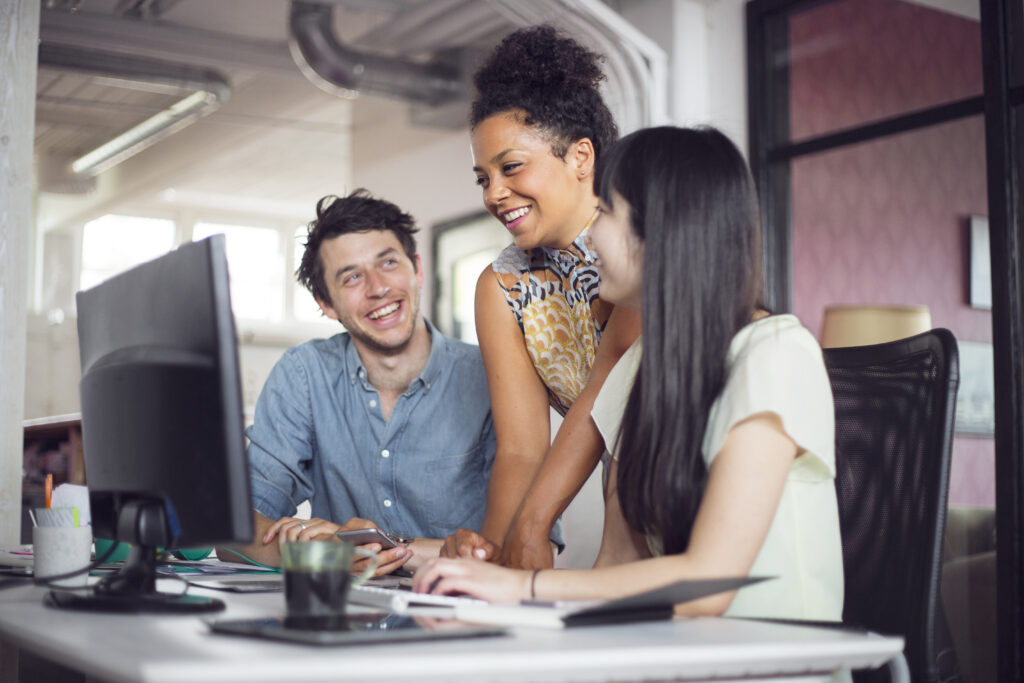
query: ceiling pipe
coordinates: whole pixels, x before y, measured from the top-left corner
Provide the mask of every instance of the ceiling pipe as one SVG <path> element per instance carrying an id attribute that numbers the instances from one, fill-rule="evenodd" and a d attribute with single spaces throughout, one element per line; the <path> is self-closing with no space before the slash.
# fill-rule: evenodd
<path id="1" fill-rule="evenodd" d="M 293 57 L 303 74 L 319 87 L 331 93 L 352 98 L 363 92 L 394 97 L 408 101 L 436 106 L 463 96 L 466 91 L 458 69 L 437 62 L 422 63 L 358 52 L 342 45 L 334 35 L 332 24 L 332 6 L 295 0 L 291 3 L 290 16 L 291 37 L 288 44 Z"/>
<path id="2" fill-rule="evenodd" d="M 73 161 L 70 167 L 73 174 L 80 177 L 92 177 L 138 153 L 214 111 L 229 98 L 231 90 L 226 78 L 212 70 L 90 50 L 61 45 L 42 44 L 39 48 L 39 66 L 74 71 L 127 83 L 158 84 L 174 91 L 193 91 L 184 98 L 174 104 Z"/>

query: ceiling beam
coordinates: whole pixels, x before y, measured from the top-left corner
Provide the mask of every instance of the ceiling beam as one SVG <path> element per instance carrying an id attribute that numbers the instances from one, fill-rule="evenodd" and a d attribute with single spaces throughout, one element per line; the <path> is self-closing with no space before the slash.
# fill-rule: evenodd
<path id="1" fill-rule="evenodd" d="M 194 28 L 179 27 L 163 23 L 146 22 L 81 11 L 73 13 L 57 10 L 41 11 L 40 40 L 44 43 L 60 44 L 174 61 L 187 64 L 224 69 L 270 72 L 302 78 L 290 54 L 286 43 L 244 38 L 234 35 Z"/>

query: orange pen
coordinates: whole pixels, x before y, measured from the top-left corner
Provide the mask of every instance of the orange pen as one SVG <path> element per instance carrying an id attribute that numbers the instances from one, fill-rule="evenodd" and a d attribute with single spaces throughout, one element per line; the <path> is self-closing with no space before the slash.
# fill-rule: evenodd
<path id="1" fill-rule="evenodd" d="M 50 509 L 51 505 L 51 500 L 53 484 L 53 477 L 52 473 L 46 475 L 45 484 L 45 507 Z"/>

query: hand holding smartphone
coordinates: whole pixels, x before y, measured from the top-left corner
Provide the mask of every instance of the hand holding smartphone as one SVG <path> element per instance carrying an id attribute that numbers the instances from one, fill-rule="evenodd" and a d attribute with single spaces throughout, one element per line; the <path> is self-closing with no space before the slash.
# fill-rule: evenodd
<path id="1" fill-rule="evenodd" d="M 337 536 L 340 540 L 349 542 L 356 546 L 360 546 L 372 543 L 376 543 L 381 544 L 382 550 L 386 550 L 396 547 L 400 544 L 408 544 L 412 539 L 402 538 L 388 533 L 376 528 L 369 528 L 365 529 L 345 530 L 337 532 Z"/>

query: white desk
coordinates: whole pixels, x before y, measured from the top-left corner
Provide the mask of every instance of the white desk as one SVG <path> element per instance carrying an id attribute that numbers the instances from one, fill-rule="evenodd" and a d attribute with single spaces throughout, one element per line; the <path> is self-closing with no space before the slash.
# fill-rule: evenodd
<path id="1" fill-rule="evenodd" d="M 28 584 L 0 591 L 0 640 L 104 681 L 253 683 L 257 681 L 414 681 L 562 681 L 748 679 L 774 674 L 789 676 L 771 680 L 819 680 L 835 668 L 877 667 L 902 651 L 903 639 L 751 621 L 705 618 L 613 626 L 575 628 L 562 631 L 517 629 L 511 635 L 476 639 L 365 646 L 315 647 L 212 634 L 199 616 L 116 615 L 58 610 L 41 605 L 46 590 Z M 242 618 L 280 614 L 283 608 L 283 594 L 233 594 L 193 589 L 196 593 L 215 594 L 228 603 L 228 608 L 212 618 Z"/>

